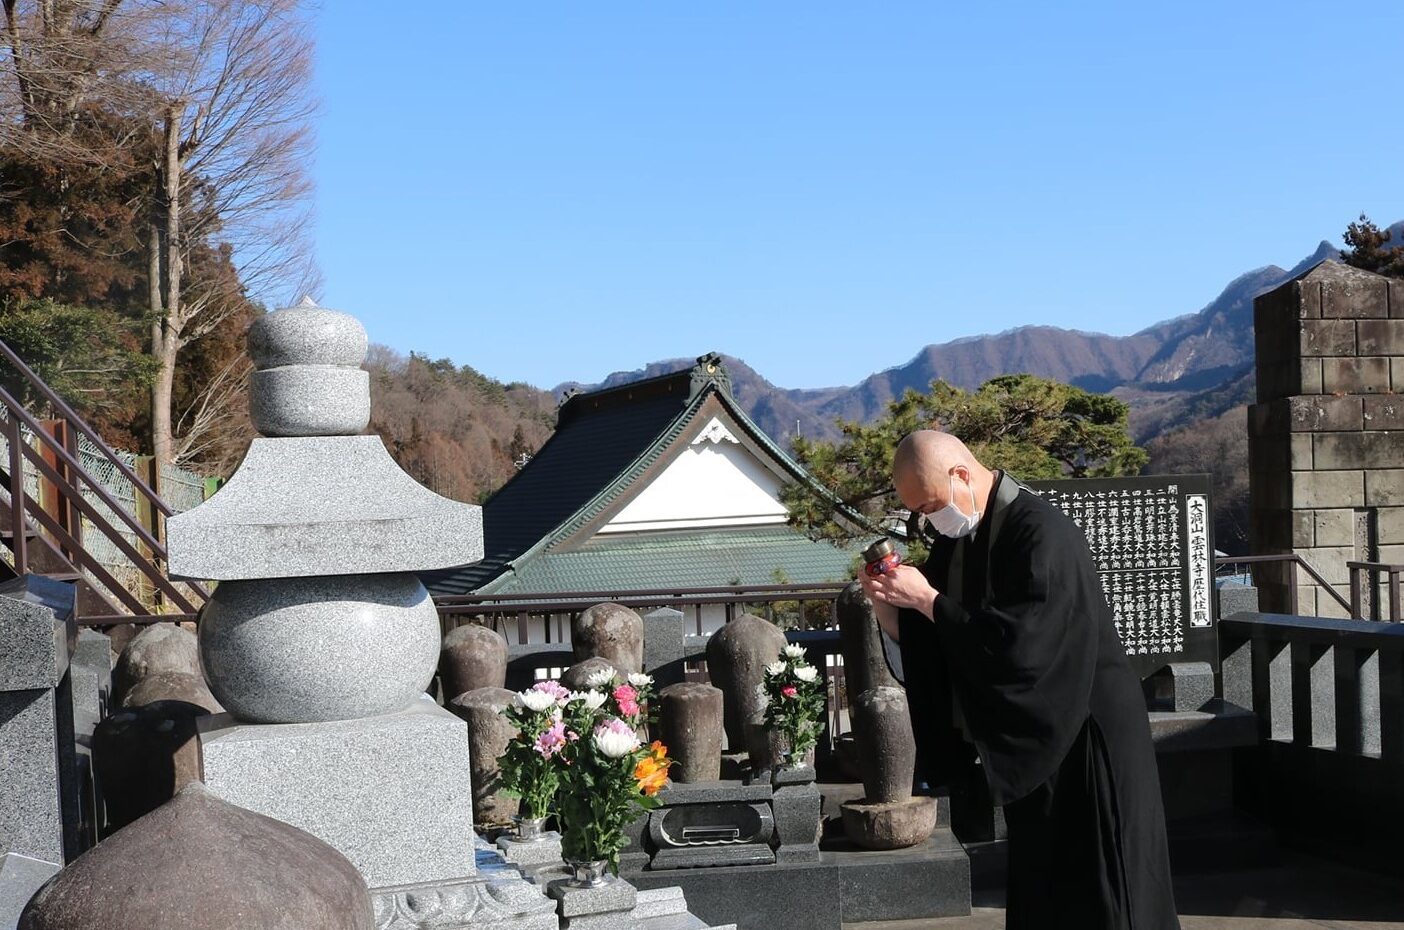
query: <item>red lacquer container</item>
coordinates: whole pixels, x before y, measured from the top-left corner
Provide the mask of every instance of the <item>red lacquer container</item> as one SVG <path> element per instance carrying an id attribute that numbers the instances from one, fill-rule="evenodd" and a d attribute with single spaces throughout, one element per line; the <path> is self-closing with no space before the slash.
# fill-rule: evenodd
<path id="1" fill-rule="evenodd" d="M 863 552 L 866 573 L 871 577 L 875 577 L 887 574 L 903 562 L 890 539 L 882 538 L 869 545 Z"/>

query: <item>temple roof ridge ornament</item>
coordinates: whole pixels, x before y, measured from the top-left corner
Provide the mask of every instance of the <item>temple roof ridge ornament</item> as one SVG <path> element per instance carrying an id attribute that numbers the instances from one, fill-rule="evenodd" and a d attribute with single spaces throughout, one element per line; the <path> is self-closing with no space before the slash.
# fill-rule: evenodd
<path id="1" fill-rule="evenodd" d="M 731 382 L 721 354 L 716 352 L 710 352 L 697 358 L 696 363 L 691 372 L 691 388 L 689 397 L 694 397 L 710 385 L 715 385 L 730 398 L 731 394 Z"/>

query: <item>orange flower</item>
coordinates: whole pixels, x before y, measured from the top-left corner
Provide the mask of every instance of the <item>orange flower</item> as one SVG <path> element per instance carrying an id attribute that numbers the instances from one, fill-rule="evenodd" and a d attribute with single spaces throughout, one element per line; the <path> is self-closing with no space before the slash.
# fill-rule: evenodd
<path id="1" fill-rule="evenodd" d="M 635 767 L 634 776 L 643 794 L 650 797 L 654 796 L 666 784 L 668 765 L 666 761 L 661 764 L 652 754 L 640 760 Z"/>
<path id="2" fill-rule="evenodd" d="M 671 764 L 667 757 L 667 748 L 660 740 L 656 740 L 651 743 L 649 749 L 650 757 L 660 764 Z"/>

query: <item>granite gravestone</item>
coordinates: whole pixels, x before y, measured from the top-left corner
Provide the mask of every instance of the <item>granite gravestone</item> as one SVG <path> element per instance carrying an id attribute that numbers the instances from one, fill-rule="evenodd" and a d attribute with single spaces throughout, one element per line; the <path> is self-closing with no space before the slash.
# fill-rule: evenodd
<path id="1" fill-rule="evenodd" d="M 577 663 L 593 657 L 603 658 L 612 664 L 622 676 L 642 671 L 644 662 L 643 623 L 639 615 L 631 609 L 615 603 L 607 602 L 591 606 L 576 617 L 572 625 L 572 643 L 574 658 Z"/>
<path id="2" fill-rule="evenodd" d="M 1215 561 L 1210 477 L 1204 474 L 1028 482 L 1024 484 L 1063 511 L 1083 530 L 1115 617 L 1117 629 L 1133 665 L 1144 680 L 1172 663 L 1207 662 L 1217 674 L 1219 663 L 1214 590 Z"/>
<path id="3" fill-rule="evenodd" d="M 76 640 L 71 583 L 59 585 L 66 590 L 66 603 L 28 587 L 0 597 L 0 926 L 12 926 L 20 908 L 38 886 L 78 852 L 79 784 L 73 735 L 74 719 L 69 663 Z M 47 601 L 60 609 L 58 613 L 42 602 Z"/>
<path id="4" fill-rule="evenodd" d="M 175 577 L 220 580 L 199 624 L 200 657 L 212 692 L 229 712 L 198 721 L 204 782 L 221 798 L 305 830 L 334 846 L 356 866 L 374 895 L 377 927 L 409 930 L 433 922 L 509 921 L 525 930 L 556 927 L 553 904 L 526 882 L 498 875 L 491 890 L 479 869 L 473 836 L 468 738 L 464 723 L 423 695 L 438 665 L 440 638 L 437 610 L 413 571 L 466 564 L 482 557 L 481 510 L 432 494 L 399 469 L 377 436 L 357 435 L 370 416 L 368 376 L 360 367 L 368 347 L 364 328 L 352 317 L 306 303 L 260 317 L 249 330 L 249 349 L 256 368 L 250 388 L 250 414 L 259 432 L 240 467 L 217 495 L 168 522 L 170 572 Z"/>

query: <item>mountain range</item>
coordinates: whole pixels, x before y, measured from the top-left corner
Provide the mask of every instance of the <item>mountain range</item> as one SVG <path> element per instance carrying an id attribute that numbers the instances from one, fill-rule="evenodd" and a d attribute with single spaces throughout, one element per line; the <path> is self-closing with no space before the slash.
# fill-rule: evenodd
<path id="1" fill-rule="evenodd" d="M 1253 299 L 1326 259 L 1339 259 L 1340 251 L 1325 240 L 1310 254 L 1288 270 L 1272 265 L 1246 272 L 1228 283 L 1217 297 L 1200 310 L 1156 324 L 1131 335 L 1115 336 L 1037 325 L 926 346 L 904 364 L 873 374 L 854 386 L 818 389 L 787 389 L 774 385 L 739 358 L 724 356 L 735 396 L 755 422 L 783 444 L 798 432 L 808 438 L 834 439 L 839 435 L 834 419 L 869 421 L 881 415 L 887 404 L 909 387 L 924 392 L 936 378 L 969 390 L 1000 374 L 1025 373 L 1051 378 L 1122 398 L 1130 404 L 1132 433 L 1141 444 L 1194 420 L 1213 417 L 1251 400 L 1253 389 Z M 631 371 L 614 373 L 595 386 L 568 382 L 555 388 L 557 396 L 566 388 L 597 389 L 660 375 L 694 365 L 693 359 L 668 359 Z M 1404 241 L 1403 221 L 1390 227 L 1394 242 Z"/>

